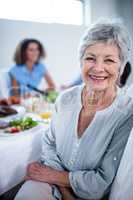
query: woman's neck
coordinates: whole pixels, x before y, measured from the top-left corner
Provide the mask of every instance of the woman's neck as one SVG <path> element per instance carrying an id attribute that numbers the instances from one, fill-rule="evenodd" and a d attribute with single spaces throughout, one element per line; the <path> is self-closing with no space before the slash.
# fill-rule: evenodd
<path id="1" fill-rule="evenodd" d="M 29 71 L 32 71 L 33 69 L 34 63 L 31 61 L 26 61 L 26 65 Z"/>
<path id="2" fill-rule="evenodd" d="M 89 88 L 85 87 L 83 91 L 83 99 L 82 97 L 83 106 L 85 110 L 92 109 L 90 110 L 97 112 L 95 111 L 101 110 L 107 107 L 112 104 L 112 103 L 114 100 L 116 96 L 116 91 L 117 91 L 116 87 L 113 87 L 103 91 L 98 91 L 90 90 Z"/>

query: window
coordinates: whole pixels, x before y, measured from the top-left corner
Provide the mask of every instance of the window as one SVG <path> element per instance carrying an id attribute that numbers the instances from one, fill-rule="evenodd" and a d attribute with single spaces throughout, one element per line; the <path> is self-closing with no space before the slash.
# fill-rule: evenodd
<path id="1" fill-rule="evenodd" d="M 32 21 L 50 23 L 56 23 L 69 24 L 82 25 L 83 23 L 83 2 L 79 0 L 29 0 L 21 0 L 23 1 L 15 0 L 4 0 L 1 7 L 0 8 L 0 12 L 1 18 L 11 19 L 20 20 Z"/>

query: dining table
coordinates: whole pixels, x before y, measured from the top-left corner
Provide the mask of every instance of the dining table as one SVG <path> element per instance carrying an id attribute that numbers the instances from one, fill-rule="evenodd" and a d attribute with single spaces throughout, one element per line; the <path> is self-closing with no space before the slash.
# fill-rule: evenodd
<path id="1" fill-rule="evenodd" d="M 41 153 L 41 145 L 42 135 L 45 134 L 45 130 L 47 130 L 49 126 L 49 124 L 43 123 L 40 121 L 37 126 L 34 127 L 28 130 L 23 131 L 19 133 L 13 134 L 7 134 L 2 131 L 4 130 L 0 130 L 0 195 L 1 195 L 8 191 L 17 185 L 21 182 L 22 182 L 26 173 L 27 165 L 32 162 L 35 161 L 39 160 Z M 32 113 L 32 114 L 35 118 L 36 115 Z"/>

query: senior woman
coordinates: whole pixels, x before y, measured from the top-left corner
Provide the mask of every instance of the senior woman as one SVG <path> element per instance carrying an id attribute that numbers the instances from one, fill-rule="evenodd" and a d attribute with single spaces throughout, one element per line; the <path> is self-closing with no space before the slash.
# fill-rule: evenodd
<path id="1" fill-rule="evenodd" d="M 15 200 L 53 200 L 57 199 L 72 200 L 76 199 L 81 200 L 86 199 L 91 200 L 104 198 L 109 192 L 120 162 L 121 157 L 133 124 L 133 116 L 132 101 L 128 99 L 125 95 L 117 86 L 119 77 L 123 70 L 123 67 L 128 59 L 129 49 L 129 39 L 126 30 L 121 23 L 113 22 L 98 22 L 91 27 L 84 35 L 79 50 L 83 80 L 84 80 L 84 84 L 80 86 L 76 86 L 62 93 L 57 100 L 55 106 L 55 113 L 52 119 L 49 129 L 43 136 L 43 149 L 41 158 L 41 162 L 36 162 L 29 165 L 25 179 L 27 180 L 18 193 Z"/>

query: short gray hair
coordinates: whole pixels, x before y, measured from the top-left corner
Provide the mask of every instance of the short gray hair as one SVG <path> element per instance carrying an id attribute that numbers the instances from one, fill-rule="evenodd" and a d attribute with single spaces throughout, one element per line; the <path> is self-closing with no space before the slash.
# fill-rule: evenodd
<path id="1" fill-rule="evenodd" d="M 126 63 L 129 59 L 129 55 L 131 46 L 131 40 L 128 32 L 122 21 L 118 20 L 108 21 L 103 19 L 99 21 L 92 25 L 91 26 L 91 27 L 87 29 L 81 40 L 79 47 L 79 58 L 81 63 L 83 57 L 86 50 L 89 46 L 99 42 L 104 42 L 111 43 L 113 42 L 119 47 L 120 51 L 120 58 L 121 62 L 120 71 L 120 75 L 123 71 L 124 67 Z"/>

